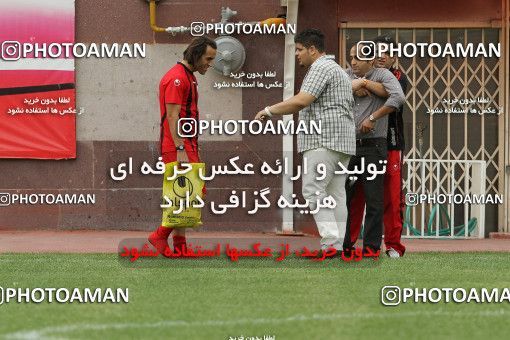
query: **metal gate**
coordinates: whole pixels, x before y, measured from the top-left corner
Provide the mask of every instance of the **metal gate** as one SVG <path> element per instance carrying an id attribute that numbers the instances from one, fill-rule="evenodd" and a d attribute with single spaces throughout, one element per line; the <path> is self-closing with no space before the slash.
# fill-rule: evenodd
<path id="1" fill-rule="evenodd" d="M 404 124 L 406 145 L 405 158 L 414 159 L 441 160 L 437 165 L 442 168 L 440 179 L 436 171 L 426 174 L 431 180 L 444 182 L 447 187 L 465 180 L 467 170 L 465 161 L 477 160 L 486 162 L 485 179 L 485 194 L 502 194 L 504 189 L 504 100 L 502 58 L 440 58 L 399 58 L 398 67 L 407 75 L 409 82 L 404 113 Z M 360 25 L 348 23 L 348 27 L 340 27 L 340 64 L 347 68 L 349 49 L 358 41 L 371 39 L 382 34 L 386 34 L 394 38 L 397 43 L 465 43 L 500 43 L 500 29 L 496 28 L 364 28 Z M 494 226 L 503 225 L 503 205 L 489 204 L 485 206 L 485 224 Z M 475 101 L 466 106 L 468 113 L 433 114 L 428 112 L 436 108 L 444 110 L 452 109 L 452 104 L 471 99 Z M 404 178 L 411 185 L 416 185 L 420 178 L 420 173 L 409 172 L 410 178 Z M 453 179 L 449 161 L 460 161 L 459 170 Z M 484 110 L 488 111 L 483 114 L 473 113 Z M 457 218 L 462 220 L 463 211 Z M 404 169 L 404 177 L 408 172 Z"/>

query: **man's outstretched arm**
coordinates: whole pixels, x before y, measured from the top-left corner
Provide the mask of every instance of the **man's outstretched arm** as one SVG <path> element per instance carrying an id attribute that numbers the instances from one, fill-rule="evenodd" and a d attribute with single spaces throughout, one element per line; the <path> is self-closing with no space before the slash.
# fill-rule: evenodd
<path id="1" fill-rule="evenodd" d="M 257 120 L 262 120 L 266 119 L 272 115 L 280 115 L 293 114 L 298 112 L 313 103 L 317 99 L 312 95 L 301 90 L 298 94 L 282 102 L 267 107 L 269 114 L 265 109 L 258 112 L 255 118 Z"/>

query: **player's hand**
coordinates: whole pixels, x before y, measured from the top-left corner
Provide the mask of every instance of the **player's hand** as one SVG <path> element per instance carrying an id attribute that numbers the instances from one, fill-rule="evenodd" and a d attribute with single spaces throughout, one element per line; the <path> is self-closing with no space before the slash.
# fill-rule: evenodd
<path id="1" fill-rule="evenodd" d="M 177 161 L 180 163 L 189 163 L 189 159 L 187 155 L 187 152 L 183 150 L 184 151 L 177 151 Z"/>
<path id="2" fill-rule="evenodd" d="M 265 111 L 266 110 L 262 110 L 258 112 L 255 117 L 254 120 L 258 120 L 263 121 L 267 120 L 269 117 Z"/>
<path id="3" fill-rule="evenodd" d="M 360 131 L 361 129 L 361 133 L 369 133 L 374 131 L 375 127 L 375 122 L 372 122 L 367 118 L 362 122 L 361 126 Z"/>
<path id="4" fill-rule="evenodd" d="M 355 92 L 364 87 L 364 79 L 360 78 L 359 78 L 352 80 L 352 88 L 353 92 Z"/>
<path id="5" fill-rule="evenodd" d="M 368 91 L 368 90 L 364 88 L 361 88 L 359 89 L 355 91 L 354 90 L 354 95 L 358 97 L 363 97 L 368 96 L 370 95 L 370 91 Z"/>

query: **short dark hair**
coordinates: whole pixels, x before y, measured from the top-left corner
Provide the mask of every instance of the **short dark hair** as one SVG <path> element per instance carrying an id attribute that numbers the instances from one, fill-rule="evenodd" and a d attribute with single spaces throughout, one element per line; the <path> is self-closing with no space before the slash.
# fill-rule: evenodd
<path id="1" fill-rule="evenodd" d="M 388 35 L 380 35 L 373 39 L 372 41 L 377 44 L 378 43 L 382 43 L 390 45 L 392 47 L 394 47 L 396 44 L 395 40 Z"/>
<path id="2" fill-rule="evenodd" d="M 192 66 L 195 66 L 196 62 L 206 53 L 207 46 L 209 46 L 216 50 L 217 46 L 215 41 L 205 36 L 203 36 L 194 38 L 183 53 L 183 57 L 186 62 Z"/>
<path id="3" fill-rule="evenodd" d="M 320 52 L 324 52 L 325 48 L 324 39 L 324 34 L 318 29 L 305 29 L 296 35 L 294 41 L 303 45 L 304 47 L 309 48 L 313 46 Z"/>

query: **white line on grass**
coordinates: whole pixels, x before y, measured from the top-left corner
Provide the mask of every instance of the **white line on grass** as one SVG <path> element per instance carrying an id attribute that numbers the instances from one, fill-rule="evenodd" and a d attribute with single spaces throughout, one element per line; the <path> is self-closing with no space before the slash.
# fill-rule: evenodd
<path id="1" fill-rule="evenodd" d="M 484 317 L 507 316 L 509 313 L 503 309 L 492 311 L 467 312 L 450 312 L 442 310 L 438 310 L 434 312 L 391 312 L 388 308 L 388 312 L 382 313 L 350 313 L 328 314 L 297 315 L 284 318 L 263 318 L 253 319 L 219 320 L 189 321 L 181 320 L 168 320 L 150 323 L 121 323 L 99 324 L 78 324 L 65 326 L 49 327 L 36 330 L 21 331 L 4 335 L 8 339 L 52 339 L 56 334 L 69 333 L 77 331 L 100 331 L 112 329 L 119 330 L 142 328 L 192 327 L 206 327 L 260 324 L 277 324 L 300 321 L 312 321 L 316 320 L 320 321 L 353 318 L 397 318 L 419 316 L 467 316 Z"/>

